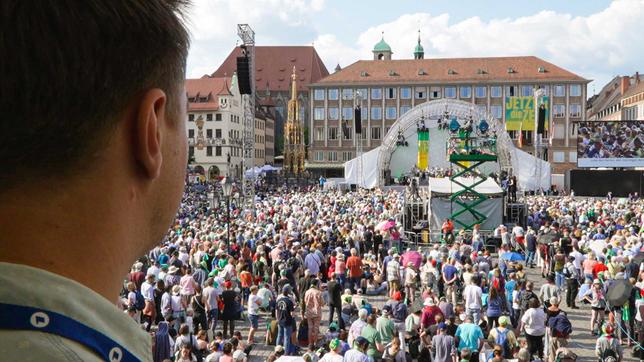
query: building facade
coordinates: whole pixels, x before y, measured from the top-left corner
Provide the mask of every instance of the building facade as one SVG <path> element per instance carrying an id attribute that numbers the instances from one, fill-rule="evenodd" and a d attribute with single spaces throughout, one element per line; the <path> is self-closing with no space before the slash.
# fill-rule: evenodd
<path id="1" fill-rule="evenodd" d="M 274 129 L 282 130 L 287 116 L 287 108 L 288 102 L 291 98 L 290 89 L 292 68 L 295 67 L 297 76 L 297 90 L 300 118 L 308 126 L 311 115 L 308 84 L 314 83 L 327 76 L 329 72 L 313 46 L 255 46 L 255 82 L 257 95 L 262 102 L 269 101 L 274 108 Z M 216 77 L 222 77 L 233 74 L 236 70 L 236 58 L 241 55 L 240 47 L 235 47 L 221 65 L 211 76 Z M 274 156 L 282 154 L 284 138 L 282 132 L 278 132 L 272 136 L 275 147 Z"/>
<path id="2" fill-rule="evenodd" d="M 241 97 L 238 89 L 236 75 L 230 77 L 214 77 L 206 76 L 196 79 L 187 79 L 185 84 L 188 100 L 188 116 L 187 129 L 190 165 L 197 171 L 202 174 L 209 180 L 213 180 L 223 176 L 241 177 L 243 171 L 242 158 L 243 113 Z M 268 161 L 272 162 L 272 157 L 266 158 L 267 147 L 271 148 L 268 153 L 271 154 L 274 144 L 266 142 L 266 127 L 274 127 L 274 121 L 266 122 L 270 117 L 268 112 L 256 112 L 255 129 L 255 151 L 254 166 L 263 166 Z M 275 133 L 272 128 L 270 132 Z"/>
<path id="3" fill-rule="evenodd" d="M 356 102 L 356 94 L 361 94 L 362 138 L 364 153 L 379 146 L 384 137 L 398 118 L 415 106 L 424 102 L 445 98 L 462 100 L 491 113 L 494 117 L 505 122 L 505 98 L 515 96 L 533 96 L 535 88 L 542 88 L 550 100 L 549 125 L 551 134 L 545 136 L 549 144 L 547 156 L 553 168 L 553 174 L 560 174 L 576 166 L 576 122 L 585 120 L 587 80 L 555 65 L 533 56 L 517 57 L 435 59 L 424 59 L 424 51 L 419 41 L 413 52 L 414 59 L 391 59 L 393 52 L 383 39 L 373 49 L 373 60 L 358 61 L 310 85 L 310 106 L 313 115 L 309 121 L 310 145 L 307 169 L 328 176 L 343 176 L 343 163 L 355 157 L 356 141 L 353 126 L 353 113 Z M 528 152 L 533 152 L 532 131 L 523 131 L 523 148 Z M 519 138 L 519 131 L 510 131 L 510 135 L 516 142 Z M 343 132 L 343 119 L 349 131 Z"/>
<path id="4" fill-rule="evenodd" d="M 601 89 L 600 93 L 594 95 L 588 99 L 587 120 L 592 121 L 616 121 L 624 119 L 635 119 L 633 118 L 623 118 L 622 103 L 623 97 L 628 93 L 632 93 L 632 89 L 640 84 L 640 76 L 638 71 L 632 76 L 616 76 Z"/>

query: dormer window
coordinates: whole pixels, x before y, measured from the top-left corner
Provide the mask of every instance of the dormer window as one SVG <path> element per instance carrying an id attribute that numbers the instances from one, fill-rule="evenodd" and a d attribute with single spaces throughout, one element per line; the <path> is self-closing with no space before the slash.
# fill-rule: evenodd
<path id="1" fill-rule="evenodd" d="M 448 75 L 455 75 L 456 73 L 456 71 L 450 68 L 449 70 L 448 68 Z"/>
<path id="2" fill-rule="evenodd" d="M 368 75 L 369 74 L 365 71 L 361 71 L 360 74 L 361 77 L 367 77 Z"/>
<path id="3" fill-rule="evenodd" d="M 422 68 L 418 70 L 418 75 L 427 75 L 427 74 L 424 69 L 422 69 Z"/>
<path id="4" fill-rule="evenodd" d="M 208 97 L 199 97 L 199 102 L 206 102 L 208 101 Z"/>
<path id="5" fill-rule="evenodd" d="M 516 73 L 516 71 L 512 68 L 514 67 L 508 67 L 507 69 L 507 73 L 510 74 Z"/>
<path id="6" fill-rule="evenodd" d="M 546 71 L 545 67 L 541 66 L 539 67 L 538 68 L 538 73 L 545 73 Z"/>
<path id="7" fill-rule="evenodd" d="M 487 74 L 487 71 L 483 69 L 480 68 L 477 70 L 477 74 L 481 75 L 486 74 Z"/>
<path id="8" fill-rule="evenodd" d="M 388 74 L 390 75 L 388 76 L 395 76 L 399 75 L 393 70 L 390 70 Z"/>

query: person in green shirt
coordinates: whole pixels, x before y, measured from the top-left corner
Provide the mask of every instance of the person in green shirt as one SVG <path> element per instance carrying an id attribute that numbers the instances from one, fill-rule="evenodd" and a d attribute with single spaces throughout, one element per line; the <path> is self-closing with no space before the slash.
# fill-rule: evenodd
<path id="1" fill-rule="evenodd" d="M 394 322 L 389 318 L 390 314 L 390 309 L 385 307 L 382 312 L 382 316 L 378 318 L 377 317 L 376 328 L 379 334 L 383 345 L 386 345 L 392 342 L 395 330 Z"/>
<path id="2" fill-rule="evenodd" d="M 384 345 L 378 332 L 375 327 L 376 325 L 376 317 L 373 313 L 367 317 L 367 325 L 362 329 L 361 336 L 369 341 L 369 345 L 366 352 L 369 357 L 373 358 L 374 361 L 378 360 L 381 356 L 384 349 Z"/>

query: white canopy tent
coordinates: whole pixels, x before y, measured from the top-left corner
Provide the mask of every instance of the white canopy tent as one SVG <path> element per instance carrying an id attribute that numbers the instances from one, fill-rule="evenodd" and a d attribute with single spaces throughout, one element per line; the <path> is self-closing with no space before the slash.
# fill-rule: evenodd
<path id="1" fill-rule="evenodd" d="M 380 146 L 370 151 L 362 154 L 362 167 L 363 175 L 359 180 L 358 173 L 358 157 L 344 163 L 344 170 L 345 182 L 349 184 L 355 184 L 360 187 L 370 189 L 378 186 L 378 172 L 382 172 L 378 168 L 378 159 Z"/>

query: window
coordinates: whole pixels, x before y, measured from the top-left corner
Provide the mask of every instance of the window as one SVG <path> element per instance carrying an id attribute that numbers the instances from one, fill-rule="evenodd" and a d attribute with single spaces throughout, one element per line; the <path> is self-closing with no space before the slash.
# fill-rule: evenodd
<path id="1" fill-rule="evenodd" d="M 627 120 L 634 120 L 638 118 L 638 107 L 636 104 L 635 106 L 627 107 L 623 108 L 624 119 Z M 571 112 L 571 118 L 572 116 L 572 110 Z M 572 104 L 571 107 L 573 106 Z"/>
<path id="2" fill-rule="evenodd" d="M 360 137 L 362 140 L 366 140 L 367 139 L 368 131 L 367 133 L 367 128 L 368 127 L 364 126 L 363 125 L 362 130 Z"/>
<path id="3" fill-rule="evenodd" d="M 430 92 L 431 98 L 435 99 L 437 98 L 441 98 L 441 88 L 439 87 L 432 87 Z"/>
<path id="4" fill-rule="evenodd" d="M 568 155 L 569 161 L 569 162 L 574 163 L 578 162 L 577 161 L 577 151 L 569 151 L 569 157 Z"/>
<path id="5" fill-rule="evenodd" d="M 502 118 L 502 113 L 503 107 L 500 105 L 491 105 L 490 107 L 490 111 L 494 118 L 501 120 Z"/>
<path id="6" fill-rule="evenodd" d="M 353 138 L 353 128 L 350 126 L 344 126 L 342 127 L 343 135 L 343 140 L 352 140 Z"/>
<path id="7" fill-rule="evenodd" d="M 206 151 L 207 156 L 212 156 L 213 153 L 212 146 L 207 146 L 206 150 L 207 152 Z"/>
<path id="8" fill-rule="evenodd" d="M 555 85 L 554 88 L 554 96 L 557 97 L 564 97 L 565 95 L 565 86 L 563 85 Z M 554 159 L 554 156 L 553 157 Z"/>
<path id="9" fill-rule="evenodd" d="M 324 100 L 325 96 L 325 92 L 324 89 L 315 89 L 314 92 L 314 100 Z"/>
<path id="10" fill-rule="evenodd" d="M 401 106 L 400 107 L 400 114 L 401 116 L 407 112 L 411 109 L 411 106 L 405 105 Z"/>
<path id="11" fill-rule="evenodd" d="M 360 110 L 361 116 L 361 120 L 365 121 L 368 117 L 368 107 L 361 107 Z"/>
<path id="12" fill-rule="evenodd" d="M 577 118 L 581 117 L 581 105 L 579 104 L 570 104 L 569 108 L 570 116 L 570 117 Z"/>
<path id="13" fill-rule="evenodd" d="M 475 90 L 475 94 L 476 98 L 485 98 L 486 96 L 486 90 L 487 90 L 485 86 L 477 86 Z"/>
<path id="14" fill-rule="evenodd" d="M 549 87 L 546 85 L 540 85 L 537 87 L 541 90 L 542 90 L 544 96 L 549 96 Z"/>
<path id="15" fill-rule="evenodd" d="M 342 110 L 342 116 L 344 120 L 352 120 L 353 118 L 354 113 L 354 109 L 351 107 L 343 107 Z"/>
<path id="16" fill-rule="evenodd" d="M 316 127 L 315 130 L 315 140 L 318 141 L 323 141 L 324 139 L 324 128 L 322 127 Z"/>
<path id="17" fill-rule="evenodd" d="M 554 104 L 553 107 L 553 117 L 556 118 L 564 118 L 565 116 L 565 105 L 563 104 Z"/>
<path id="18" fill-rule="evenodd" d="M 194 129 L 189 129 L 188 132 L 188 138 L 194 138 L 194 131 L 195 133 Z"/>
<path id="19" fill-rule="evenodd" d="M 317 120 L 324 120 L 324 108 L 319 107 L 315 107 L 317 108 L 314 108 L 314 119 Z"/>
<path id="20" fill-rule="evenodd" d="M 337 161 L 337 152 L 335 151 L 331 151 L 328 153 L 329 157 L 329 161 L 335 161 L 333 162 Z"/>
<path id="21" fill-rule="evenodd" d="M 342 154 L 342 160 L 346 162 L 346 161 L 350 161 L 353 157 L 351 156 L 353 156 L 352 152 L 348 151 L 343 151 Z"/>
<path id="22" fill-rule="evenodd" d="M 578 97 L 581 96 L 581 85 L 577 84 L 572 84 L 574 85 L 570 85 L 570 96 Z"/>
<path id="23" fill-rule="evenodd" d="M 222 138 L 222 130 L 220 129 L 216 129 L 215 132 L 215 138 Z"/>
<path id="24" fill-rule="evenodd" d="M 456 98 L 456 88 L 454 87 L 445 87 L 444 93 L 446 98 Z"/>
<path id="25" fill-rule="evenodd" d="M 516 96 L 515 91 L 516 93 L 516 87 L 514 86 L 506 86 L 506 96 Z"/>
<path id="26" fill-rule="evenodd" d="M 381 136 L 381 128 L 379 127 L 372 127 L 371 130 L 371 139 L 374 140 L 380 140 Z"/>
<path id="27" fill-rule="evenodd" d="M 490 96 L 493 98 L 501 98 L 502 96 L 502 87 L 500 86 L 494 86 L 490 87 Z"/>
<path id="28" fill-rule="evenodd" d="M 316 151 L 315 154 L 315 161 L 324 161 L 324 153 L 321 151 Z"/>
<path id="29" fill-rule="evenodd" d="M 371 99 L 381 99 L 382 97 L 382 89 L 380 88 L 372 88 L 371 91 Z"/>
<path id="30" fill-rule="evenodd" d="M 486 105 L 478 104 L 480 105 L 476 105 L 477 109 L 479 112 L 480 113 L 486 114 L 487 112 L 487 107 Z"/>
<path id="31" fill-rule="evenodd" d="M 338 138 L 338 127 L 329 127 L 328 130 L 328 140 L 337 140 Z"/>
<path id="32" fill-rule="evenodd" d="M 338 120 L 338 112 L 339 112 L 337 107 L 329 107 L 328 110 L 328 119 L 331 120 Z"/>
<path id="33" fill-rule="evenodd" d="M 338 100 L 338 89 L 329 89 L 328 92 L 328 99 L 331 100 Z"/>
<path id="34" fill-rule="evenodd" d="M 213 133 L 212 130 L 213 129 L 208 129 L 206 130 L 207 138 L 212 138 Z"/>
<path id="35" fill-rule="evenodd" d="M 371 107 L 371 119 L 374 120 L 381 120 L 382 118 L 382 111 L 381 107 Z"/>
<path id="36" fill-rule="evenodd" d="M 206 116 L 206 120 L 208 121 L 212 121 L 213 117 L 212 119 L 212 114 L 210 113 L 209 112 Z"/>
<path id="37" fill-rule="evenodd" d="M 221 156 L 222 154 L 222 147 L 220 146 L 216 146 L 215 149 L 215 156 Z"/>
<path id="38" fill-rule="evenodd" d="M 387 107 L 386 110 L 386 119 L 392 120 L 390 119 L 396 119 L 397 112 L 396 107 Z"/>
<path id="39" fill-rule="evenodd" d="M 400 95 L 401 99 L 410 99 L 411 97 L 411 88 L 407 87 L 402 87 L 400 90 Z"/>
<path id="40" fill-rule="evenodd" d="M 471 87 L 469 86 L 462 86 L 459 91 L 460 93 L 460 98 L 471 98 Z"/>
<path id="41" fill-rule="evenodd" d="M 396 97 L 396 88 L 391 87 L 386 89 L 386 98 L 389 99 L 395 99 Z"/>
<path id="42" fill-rule="evenodd" d="M 369 94 L 367 89 L 357 89 L 356 92 L 356 97 L 360 97 L 364 100 L 366 100 L 367 99 Z"/>
<path id="43" fill-rule="evenodd" d="M 533 96 L 533 87 L 528 85 L 525 85 L 521 86 L 521 96 Z"/>
<path id="44" fill-rule="evenodd" d="M 553 162 L 557 163 L 561 163 L 565 162 L 565 153 L 560 151 L 555 151 L 551 154 L 553 154 Z"/>
<path id="45" fill-rule="evenodd" d="M 353 89 L 343 89 L 342 92 L 342 99 L 345 100 L 352 100 L 353 98 Z"/>
<path id="46" fill-rule="evenodd" d="M 216 113 L 215 116 L 215 121 L 222 121 L 222 114 L 220 113 Z"/>
<path id="47" fill-rule="evenodd" d="M 418 99 L 425 99 L 426 97 L 426 88 L 424 87 L 416 87 L 415 92 L 415 98 Z"/>
<path id="48" fill-rule="evenodd" d="M 188 121 L 190 122 L 194 122 L 195 118 L 194 119 L 194 114 L 189 114 L 188 117 Z"/>

